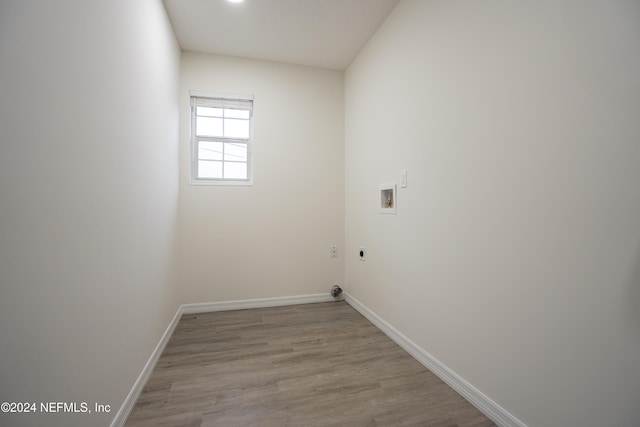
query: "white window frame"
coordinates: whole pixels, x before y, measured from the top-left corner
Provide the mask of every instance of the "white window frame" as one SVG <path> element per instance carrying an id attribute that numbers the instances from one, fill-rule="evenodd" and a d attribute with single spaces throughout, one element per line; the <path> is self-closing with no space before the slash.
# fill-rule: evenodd
<path id="1" fill-rule="evenodd" d="M 191 148 L 190 171 L 190 184 L 195 185 L 249 186 L 253 185 L 253 103 L 254 99 L 253 95 L 220 94 L 200 91 L 190 91 L 190 134 Z M 213 141 L 226 143 L 241 142 L 247 144 L 247 179 L 213 178 L 202 178 L 198 177 L 198 149 L 200 141 Z M 220 137 L 198 137 L 196 134 L 196 109 L 197 105 L 202 105 L 202 102 L 212 105 L 217 105 L 222 108 L 236 105 L 250 108 L 249 131 L 249 139 L 239 139 Z"/>

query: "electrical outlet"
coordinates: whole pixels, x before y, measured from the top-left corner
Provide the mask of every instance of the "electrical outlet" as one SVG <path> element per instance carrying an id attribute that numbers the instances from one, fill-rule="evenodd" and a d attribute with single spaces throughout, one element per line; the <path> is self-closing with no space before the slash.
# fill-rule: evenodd
<path id="1" fill-rule="evenodd" d="M 330 257 L 333 258 L 337 258 L 338 256 L 337 246 L 336 245 L 332 245 L 330 248 Z"/>
<path id="2" fill-rule="evenodd" d="M 358 251 L 358 255 L 360 260 L 362 261 L 366 261 L 366 248 L 364 247 L 360 247 Z"/>

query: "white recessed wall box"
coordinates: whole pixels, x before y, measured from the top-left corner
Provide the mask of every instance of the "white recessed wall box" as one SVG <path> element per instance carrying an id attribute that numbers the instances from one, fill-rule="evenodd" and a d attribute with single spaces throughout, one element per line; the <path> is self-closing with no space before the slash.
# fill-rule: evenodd
<path id="1" fill-rule="evenodd" d="M 380 186 L 380 213 L 391 214 L 396 214 L 396 184 L 385 184 Z"/>

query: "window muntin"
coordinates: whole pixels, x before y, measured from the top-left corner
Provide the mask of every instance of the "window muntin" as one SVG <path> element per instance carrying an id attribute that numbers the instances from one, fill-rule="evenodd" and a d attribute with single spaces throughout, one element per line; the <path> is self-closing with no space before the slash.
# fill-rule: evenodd
<path id="1" fill-rule="evenodd" d="M 192 157 L 191 168 L 192 183 L 203 184 L 229 184 L 252 185 L 252 165 L 251 150 L 252 140 L 253 100 L 249 98 L 234 99 L 213 97 L 191 96 Z"/>

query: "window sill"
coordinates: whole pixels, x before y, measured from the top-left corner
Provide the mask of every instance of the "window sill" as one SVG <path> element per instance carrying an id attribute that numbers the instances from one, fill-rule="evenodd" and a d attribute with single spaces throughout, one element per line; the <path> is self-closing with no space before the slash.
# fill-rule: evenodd
<path id="1" fill-rule="evenodd" d="M 189 183 L 190 185 L 199 186 L 253 186 L 253 180 L 219 180 L 195 179 L 191 178 Z"/>

